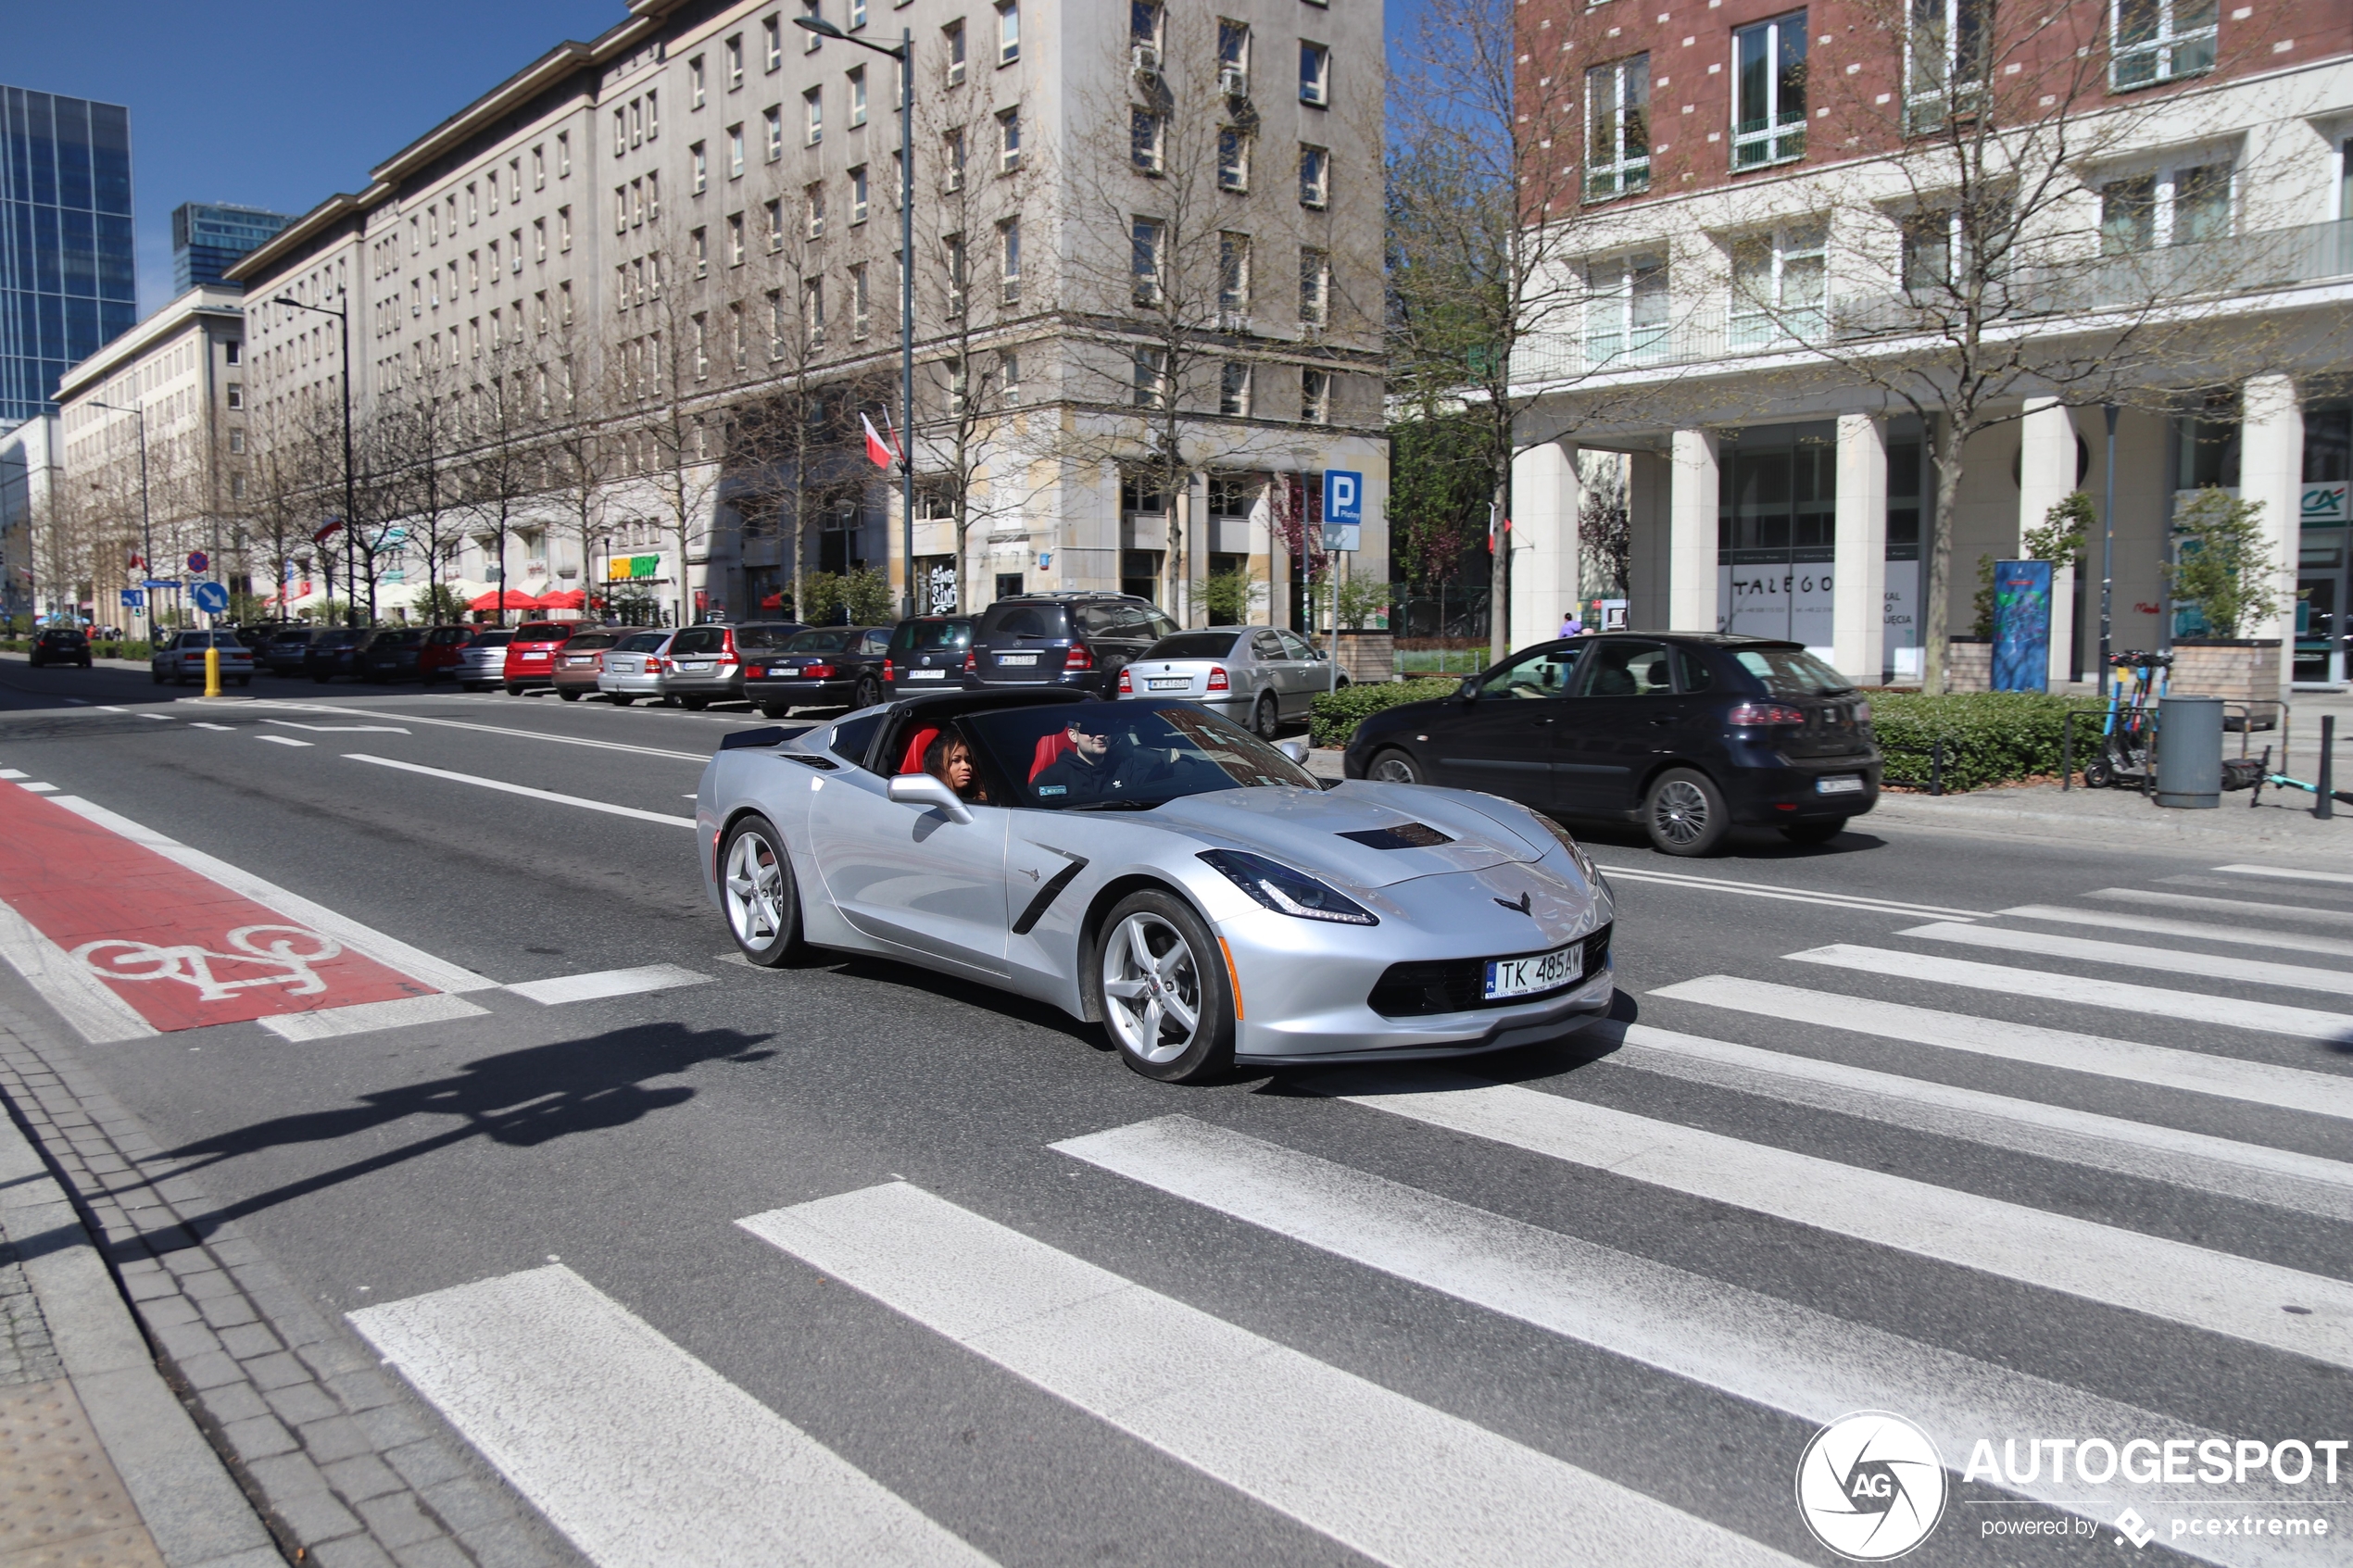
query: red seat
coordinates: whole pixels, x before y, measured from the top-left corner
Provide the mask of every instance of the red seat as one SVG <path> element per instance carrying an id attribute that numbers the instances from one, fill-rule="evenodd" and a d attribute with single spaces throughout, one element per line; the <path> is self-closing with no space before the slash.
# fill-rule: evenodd
<path id="1" fill-rule="evenodd" d="M 1031 782 L 1073 746 L 1066 729 L 1057 729 L 1038 740 L 1029 778 Z"/>
<path id="2" fill-rule="evenodd" d="M 902 757 L 901 766 L 896 771 L 901 775 L 924 772 L 924 759 L 929 747 L 942 733 L 939 727 L 932 726 L 915 730 Z"/>

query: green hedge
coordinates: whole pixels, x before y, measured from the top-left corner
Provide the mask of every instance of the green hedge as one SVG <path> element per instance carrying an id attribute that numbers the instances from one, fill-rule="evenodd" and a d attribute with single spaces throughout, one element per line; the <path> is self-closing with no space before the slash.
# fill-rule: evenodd
<path id="1" fill-rule="evenodd" d="M 1927 786 L 1934 742 L 1944 740 L 1943 786 L 1947 792 L 1985 787 L 2032 776 L 2056 775 L 2061 768 L 2063 715 L 2070 709 L 2095 715 L 2102 710 L 2099 703 L 2034 693 L 1955 693 L 1931 697 L 1915 692 L 1869 692 L 1878 743 L 1885 757 L 1884 776 L 1889 783 Z M 2075 765 L 2080 769 L 2097 740 L 2098 721 L 2081 718 L 2075 721 Z"/>
<path id="2" fill-rule="evenodd" d="M 1311 722 L 1311 740 L 1317 746 L 1341 746 L 1347 743 L 1360 721 L 1374 713 L 1397 705 L 1445 696 L 1459 688 L 1460 680 L 1422 680 L 1398 683 L 1354 684 L 1336 693 L 1327 693 L 1315 698 Z"/>

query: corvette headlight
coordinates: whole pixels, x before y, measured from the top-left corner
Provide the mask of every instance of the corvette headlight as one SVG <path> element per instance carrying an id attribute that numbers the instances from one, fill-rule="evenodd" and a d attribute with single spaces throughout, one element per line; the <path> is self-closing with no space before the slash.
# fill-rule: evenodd
<path id="1" fill-rule="evenodd" d="M 1378 925 L 1378 917 L 1348 897 L 1317 879 L 1261 856 L 1242 851 L 1211 850 L 1200 852 L 1200 859 L 1221 872 L 1265 908 L 1298 918 L 1359 925 Z"/>
<path id="2" fill-rule="evenodd" d="M 1595 863 L 1592 861 L 1580 845 L 1571 834 L 1550 817 L 1540 813 L 1534 813 L 1544 826 L 1566 849 L 1587 879 L 1598 886 L 1606 886 Z"/>

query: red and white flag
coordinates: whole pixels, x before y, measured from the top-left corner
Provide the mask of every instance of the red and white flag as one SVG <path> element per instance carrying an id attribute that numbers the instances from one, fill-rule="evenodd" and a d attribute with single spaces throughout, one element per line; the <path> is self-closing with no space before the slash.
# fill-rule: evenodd
<path id="1" fill-rule="evenodd" d="M 315 544 L 322 545 L 341 531 L 344 525 L 341 520 L 331 520 L 325 525 L 315 532 L 312 537 Z"/>
<path id="2" fill-rule="evenodd" d="M 862 413 L 862 418 L 867 456 L 876 467 L 887 470 L 892 465 L 896 455 L 892 447 L 876 430 L 870 417 Z"/>

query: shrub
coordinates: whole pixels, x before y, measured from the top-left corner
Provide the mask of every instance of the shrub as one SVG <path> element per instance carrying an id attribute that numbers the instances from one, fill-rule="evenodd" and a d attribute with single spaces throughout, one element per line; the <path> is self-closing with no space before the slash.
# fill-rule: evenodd
<path id="1" fill-rule="evenodd" d="M 1352 685 L 1335 693 L 1321 694 L 1315 698 L 1311 721 L 1311 740 L 1318 746 L 1344 746 L 1360 721 L 1375 712 L 1402 704 L 1445 696 L 1458 688 L 1460 682 L 1450 680 L 1426 680 L 1399 683 Z"/>
<path id="2" fill-rule="evenodd" d="M 1925 786 L 1930 777 L 1934 742 L 1944 740 L 1943 785 L 1948 791 L 1973 789 L 2060 771 L 2064 714 L 2070 709 L 2096 716 L 2101 705 L 2048 694 L 2003 692 L 1957 693 L 1932 696 L 1916 693 L 1875 691 L 1869 695 L 1878 743 L 1885 758 L 1884 776 L 1889 783 Z M 2092 753 L 2098 735 L 2098 721 L 2079 719 L 2075 724 L 2075 762 L 2079 767 Z"/>

